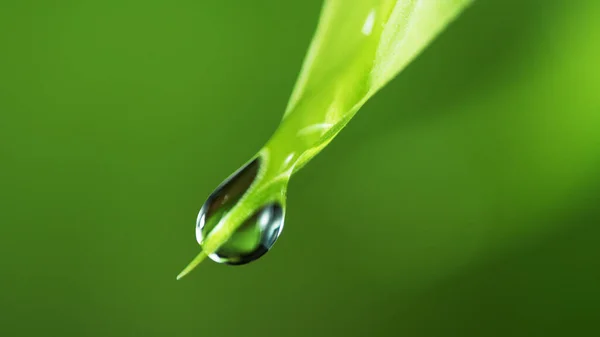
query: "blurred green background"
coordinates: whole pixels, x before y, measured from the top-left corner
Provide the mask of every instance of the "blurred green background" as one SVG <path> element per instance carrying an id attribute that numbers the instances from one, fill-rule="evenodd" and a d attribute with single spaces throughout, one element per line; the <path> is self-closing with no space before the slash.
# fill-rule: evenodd
<path id="1" fill-rule="evenodd" d="M 235 268 L 207 262 L 181 282 L 175 276 L 198 251 L 194 236 L 195 215 L 211 191 L 258 150 L 278 125 L 318 20 L 320 0 L 289 1 L 26 1 L 4 0 L 0 7 L 0 336 L 460 336 L 599 336 L 600 306 L 600 2 L 596 0 L 562 1 L 479 0 L 391 84 L 371 100 L 336 140 L 290 181 L 286 228 L 272 251 L 255 263 Z"/>

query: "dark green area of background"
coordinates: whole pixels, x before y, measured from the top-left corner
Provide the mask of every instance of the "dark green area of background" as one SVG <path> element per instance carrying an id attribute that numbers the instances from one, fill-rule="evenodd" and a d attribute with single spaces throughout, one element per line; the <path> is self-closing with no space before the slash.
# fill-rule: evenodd
<path id="1" fill-rule="evenodd" d="M 258 262 L 237 268 L 207 262 L 183 281 L 175 282 L 176 273 L 199 251 L 194 238 L 194 219 L 208 193 L 259 149 L 278 125 L 318 19 L 321 1 L 2 1 L 0 6 L 0 336 L 18 336 L 330 336 L 599 336 L 600 308 L 600 3 L 596 0 L 562 1 L 479 0 L 389 86 L 373 98 L 330 146 L 291 181 L 285 230 L 273 250 Z"/>

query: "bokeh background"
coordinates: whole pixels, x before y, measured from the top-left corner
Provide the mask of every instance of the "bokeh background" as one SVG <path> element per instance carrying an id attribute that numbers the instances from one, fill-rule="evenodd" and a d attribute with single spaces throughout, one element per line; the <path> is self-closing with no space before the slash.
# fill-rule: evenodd
<path id="1" fill-rule="evenodd" d="M 189 1 L 175 0 L 65 1 L 5 1 L 0 5 L 0 336 L 349 336 L 599 336 L 600 308 L 600 2 L 596 0 L 561 1 L 499 0 L 478 1 L 391 84 L 369 101 L 346 129 L 290 183 L 286 227 L 274 250 L 255 263 L 235 268 L 208 262 L 180 282 L 175 276 L 199 250 L 194 238 L 194 219 L 208 194 L 261 147 L 278 125 L 318 20 L 320 0 Z"/>

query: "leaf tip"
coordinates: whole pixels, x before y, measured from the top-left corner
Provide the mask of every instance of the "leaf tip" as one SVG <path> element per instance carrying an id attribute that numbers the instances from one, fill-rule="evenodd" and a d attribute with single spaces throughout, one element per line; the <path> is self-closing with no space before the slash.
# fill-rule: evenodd
<path id="1" fill-rule="evenodd" d="M 188 274 L 205 259 L 207 255 L 206 255 L 204 251 L 201 251 L 181 272 L 177 275 L 176 280 L 179 280 Z"/>

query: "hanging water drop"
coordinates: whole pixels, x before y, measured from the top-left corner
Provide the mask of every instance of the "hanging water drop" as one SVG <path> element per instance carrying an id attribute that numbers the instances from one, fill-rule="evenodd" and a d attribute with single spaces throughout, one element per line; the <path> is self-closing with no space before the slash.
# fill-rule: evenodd
<path id="1" fill-rule="evenodd" d="M 280 203 L 275 201 L 268 203 L 245 219 L 229 239 L 214 252 L 208 255 L 214 262 L 236 265 L 246 264 L 257 259 L 263 255 L 272 247 L 282 231 L 284 220 L 284 211 Z M 255 180 L 260 167 L 260 159 L 257 158 L 236 172 L 218 187 L 209 197 L 202 207 L 197 217 L 196 230 L 196 238 L 201 247 L 210 233 L 247 192 Z"/>

